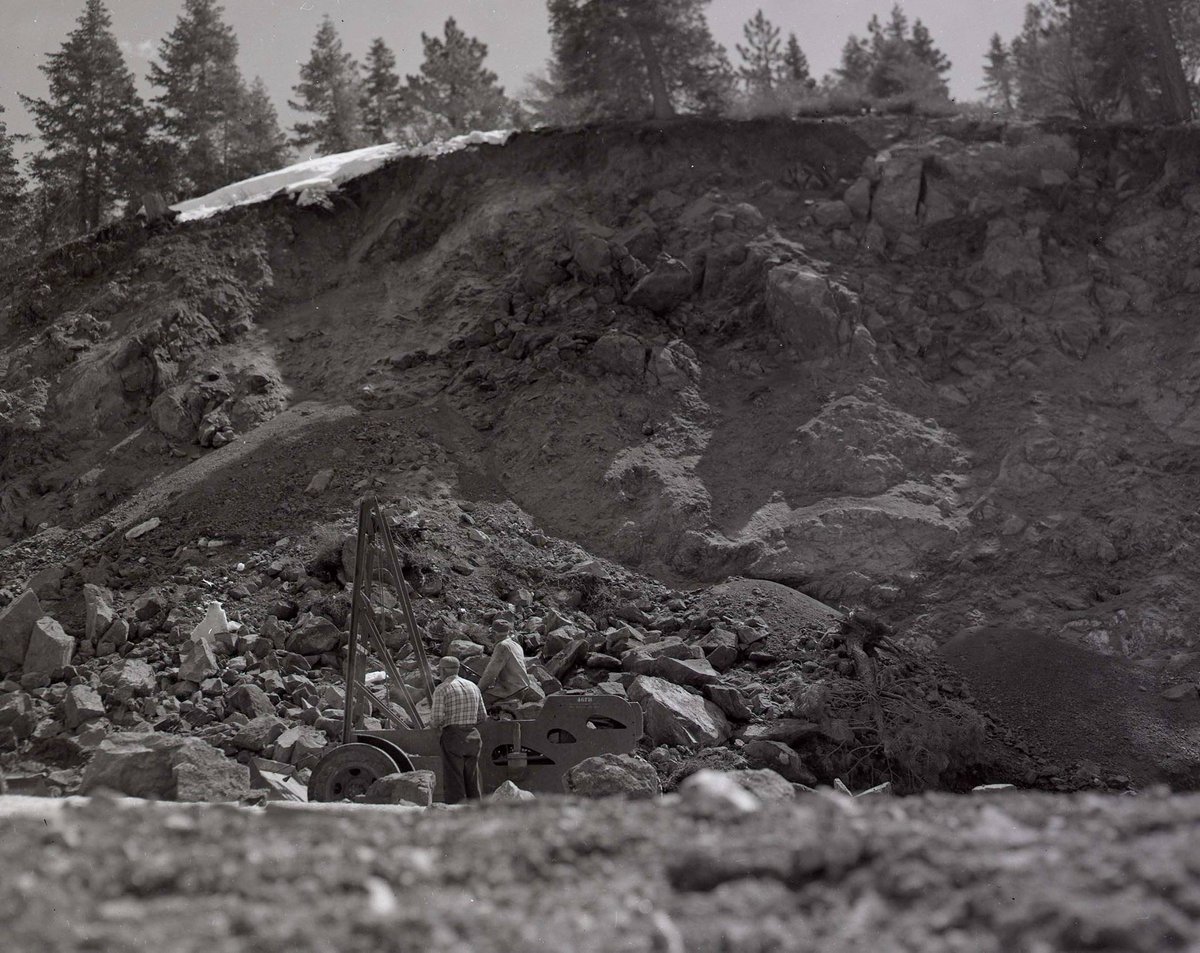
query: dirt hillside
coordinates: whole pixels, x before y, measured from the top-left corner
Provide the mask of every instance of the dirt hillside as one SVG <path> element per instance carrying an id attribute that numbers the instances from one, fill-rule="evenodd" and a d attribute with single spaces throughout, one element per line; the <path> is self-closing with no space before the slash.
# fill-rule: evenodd
<path id="1" fill-rule="evenodd" d="M 103 731 L 88 735 L 66 710 L 94 691 L 107 729 L 198 734 L 233 757 L 282 752 L 233 743 L 248 720 L 335 717 L 338 645 L 323 642 L 324 622 L 344 629 L 347 601 L 340 552 L 358 497 L 370 491 L 397 507 L 431 648 L 463 641 L 488 649 L 497 617 L 516 622 L 548 663 L 569 624 L 599 659 L 562 674 L 573 691 L 628 679 L 613 632 L 632 625 L 639 645 L 675 635 L 711 660 L 722 632 L 733 632 L 737 661 L 722 677 L 730 726 L 716 746 L 738 767 L 751 741 L 774 741 L 800 755 L 795 779 L 960 788 L 991 779 L 1043 786 L 1200 781 L 1195 505 L 1200 432 L 1191 316 L 1200 300 L 1200 176 L 1194 135 L 872 119 L 813 123 L 687 121 L 530 133 L 434 159 L 403 158 L 345 186 L 327 206 L 298 207 L 282 197 L 185 226 L 121 224 L 61 250 L 0 285 L 0 581 L 11 610 L 27 586 L 72 642 L 71 664 L 26 672 L 23 647 L 6 662 L 0 725 L 31 787 L 70 792 Z M 999 668 L 948 649 L 970 686 L 931 653 L 979 628 L 1069 644 L 1079 659 L 1110 656 L 1109 676 L 1074 697 L 1081 713 L 1113 707 L 1113 692 L 1145 689 L 1159 720 L 1102 749 L 1023 724 L 1015 694 L 1054 690 L 1051 679 L 994 686 Z M 833 616 L 793 597 L 871 610 L 894 628 L 891 648 L 870 678 Z M 214 598 L 242 625 L 215 674 L 185 679 L 189 632 Z M 654 763 L 669 785 L 697 753 L 659 742 Z M 264 693 L 268 703 L 225 704 L 242 682 Z M 720 584 L 749 580 L 722 604 Z"/>

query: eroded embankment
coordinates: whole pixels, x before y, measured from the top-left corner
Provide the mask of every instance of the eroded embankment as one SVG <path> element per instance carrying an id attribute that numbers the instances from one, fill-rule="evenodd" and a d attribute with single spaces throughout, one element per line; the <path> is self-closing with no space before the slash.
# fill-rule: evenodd
<path id="1" fill-rule="evenodd" d="M 121 227 L 64 250 L 8 290 L 0 354 L 5 404 L 0 536 L 24 542 L 6 552 L 14 585 L 45 565 L 95 562 L 98 546 L 139 585 L 154 584 L 136 558 L 167 567 L 190 558 L 189 539 L 233 536 L 248 549 L 272 543 L 282 524 L 338 518 L 368 486 L 391 498 L 434 496 L 515 501 L 547 531 L 676 583 L 718 580 L 733 572 L 783 581 L 832 603 L 869 603 L 916 645 L 938 644 L 970 626 L 1009 624 L 1143 662 L 1151 691 L 1170 690 L 1194 707 L 1196 590 L 1197 394 L 1190 325 L 1200 289 L 1200 198 L 1191 140 L 1123 129 L 1089 134 L 1030 126 L 868 121 L 851 123 L 685 122 L 518 135 L 506 146 L 400 162 L 347 185 L 329 210 L 274 201 L 202 224 L 150 232 Z M 274 440 L 252 462 L 272 475 L 260 494 L 245 479 L 200 481 L 171 512 L 162 537 L 127 544 L 109 511 L 157 475 L 222 449 L 300 399 L 353 404 L 369 422 L 360 435 L 323 431 L 320 447 Z M 335 497 L 298 500 L 319 463 L 332 468 Z M 78 602 L 81 578 L 70 572 L 62 596 Z"/>

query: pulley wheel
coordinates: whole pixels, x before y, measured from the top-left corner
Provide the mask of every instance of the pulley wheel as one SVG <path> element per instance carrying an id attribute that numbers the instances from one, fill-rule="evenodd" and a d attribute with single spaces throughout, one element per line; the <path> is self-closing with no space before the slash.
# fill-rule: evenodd
<path id="1" fill-rule="evenodd" d="M 395 760 L 386 752 L 369 744 L 353 743 L 339 746 L 326 753 L 313 769 L 308 785 L 308 797 L 310 801 L 327 802 L 349 799 L 366 793 L 373 782 L 400 770 Z"/>

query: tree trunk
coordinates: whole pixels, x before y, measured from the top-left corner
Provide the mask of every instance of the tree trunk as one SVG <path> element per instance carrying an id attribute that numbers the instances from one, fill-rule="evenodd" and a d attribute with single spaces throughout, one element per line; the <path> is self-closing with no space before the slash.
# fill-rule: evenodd
<path id="1" fill-rule="evenodd" d="M 634 23 L 633 26 L 646 67 L 648 75 L 653 106 L 653 119 L 671 119 L 675 114 L 663 74 L 661 60 L 648 33 L 642 25 Z"/>
<path id="2" fill-rule="evenodd" d="M 1194 116 L 1186 77 L 1167 11 L 1162 0 L 1143 0 L 1149 32 L 1153 41 L 1160 78 L 1163 89 L 1168 122 L 1186 122 Z"/>

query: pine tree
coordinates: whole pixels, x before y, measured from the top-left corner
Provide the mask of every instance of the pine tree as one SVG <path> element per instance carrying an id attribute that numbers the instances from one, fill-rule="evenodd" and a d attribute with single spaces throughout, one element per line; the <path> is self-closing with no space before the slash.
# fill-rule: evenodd
<path id="1" fill-rule="evenodd" d="M 991 39 L 984 70 L 985 82 L 980 88 L 986 95 L 987 102 L 1007 116 L 1015 111 L 1015 71 L 1010 50 L 1006 46 L 999 34 L 994 34 Z"/>
<path id="2" fill-rule="evenodd" d="M 294 143 L 300 147 L 315 144 L 325 154 L 348 151 L 358 147 L 362 142 L 359 101 L 358 67 L 352 56 L 344 51 L 342 43 L 331 18 L 326 16 L 317 32 L 308 62 L 301 66 L 299 83 L 292 88 L 298 101 L 289 101 L 289 106 L 298 111 L 316 114 L 315 121 L 296 123 Z"/>
<path id="3" fill-rule="evenodd" d="M 161 42 L 158 53 L 161 62 L 150 65 L 150 82 L 161 91 L 152 101 L 156 107 L 156 123 L 176 153 L 177 188 L 186 193 L 202 194 L 236 179 L 232 153 L 239 135 L 238 124 L 245 94 L 243 81 L 236 63 L 238 41 L 231 27 L 222 20 L 223 8 L 214 0 L 184 0 L 184 8 L 173 29 Z"/>
<path id="4" fill-rule="evenodd" d="M 4 254 L 7 261 L 11 261 L 17 244 L 17 238 L 25 218 L 26 187 L 14 149 L 14 144 L 24 138 L 9 133 L 5 122 L 0 118 L 0 254 Z M 0 105 L 0 115 L 5 109 Z"/>
<path id="5" fill-rule="evenodd" d="M 1193 0 L 1043 0 L 1027 5 L 1025 27 L 1011 45 L 1020 111 L 1033 115 L 1067 113 L 1088 121 L 1125 117 L 1143 121 L 1176 120 L 1189 115 L 1199 92 L 1193 79 L 1200 66 L 1200 11 Z M 1193 80 L 1189 89 L 1189 69 Z"/>
<path id="6" fill-rule="evenodd" d="M 487 54 L 487 45 L 465 34 L 451 17 L 444 24 L 444 37 L 421 35 L 425 56 L 418 76 L 408 76 L 406 94 L 410 105 L 437 135 L 454 135 L 477 129 L 493 129 L 505 122 L 513 111 L 513 106 L 497 83 L 497 75 L 482 66 Z"/>
<path id="7" fill-rule="evenodd" d="M 49 99 L 20 96 L 39 132 L 44 146 L 33 162 L 34 176 L 45 184 L 70 182 L 69 198 L 74 225 L 83 231 L 97 227 L 112 212 L 115 201 L 138 194 L 144 175 L 140 167 L 146 145 L 149 120 L 111 28 L 111 17 L 101 0 L 86 0 L 85 8 L 59 51 L 47 55 L 47 63 L 40 67 L 49 80 Z"/>
<path id="8" fill-rule="evenodd" d="M 918 60 L 933 69 L 939 76 L 943 76 L 950 71 L 952 64 L 942 51 L 937 48 L 928 29 L 918 18 L 913 25 L 910 45 L 914 54 Z"/>
<path id="9" fill-rule="evenodd" d="M 670 118 L 677 112 L 717 112 L 730 93 L 734 75 L 723 48 L 714 41 L 704 15 L 707 0 L 548 0 L 554 65 L 563 95 L 580 106 L 583 118 L 638 117 Z"/>
<path id="10" fill-rule="evenodd" d="M 797 84 L 806 88 L 813 88 L 815 83 L 811 75 L 808 59 L 799 44 L 795 34 L 790 32 L 784 54 L 784 65 L 783 74 L 786 81 L 793 84 Z"/>
<path id="11" fill-rule="evenodd" d="M 236 181 L 279 169 L 287 165 L 291 153 L 286 136 L 279 124 L 277 111 L 271 100 L 265 84 L 261 77 L 256 78 L 241 98 L 230 159 L 232 180 Z"/>
<path id="12" fill-rule="evenodd" d="M 950 63 L 934 44 L 931 34 L 921 21 L 917 20 L 910 29 L 908 18 L 899 4 L 894 4 L 886 25 L 873 15 L 867 26 L 867 41 L 851 35 L 843 48 L 841 67 L 834 72 L 841 85 L 862 90 L 879 99 L 902 96 L 918 99 L 942 98 L 948 96 L 948 89 L 941 75 L 950 69 Z"/>
<path id="13" fill-rule="evenodd" d="M 841 57 L 841 64 L 834 72 L 840 84 L 850 87 L 864 86 L 871 73 L 873 63 L 870 44 L 865 40 L 851 35 L 844 44 Z"/>
<path id="14" fill-rule="evenodd" d="M 783 76 L 783 55 L 780 48 L 780 29 L 765 18 L 761 7 L 754 17 L 743 25 L 743 29 L 746 45 L 737 44 L 736 48 L 744 63 L 738 71 L 750 92 L 769 92 Z"/>
<path id="15" fill-rule="evenodd" d="M 360 105 L 364 136 L 369 143 L 376 144 L 391 140 L 400 114 L 401 106 L 401 80 L 397 73 L 395 56 L 382 38 L 376 38 L 367 53 Z"/>

